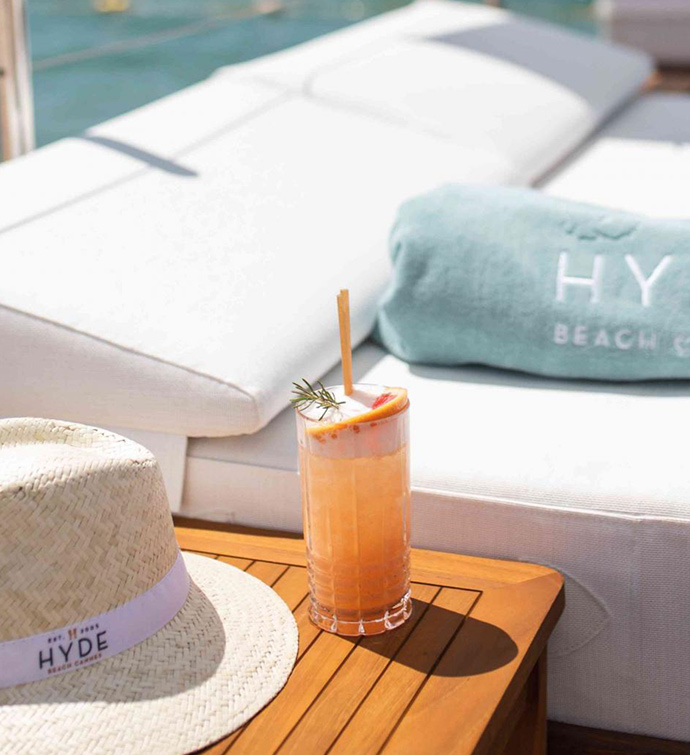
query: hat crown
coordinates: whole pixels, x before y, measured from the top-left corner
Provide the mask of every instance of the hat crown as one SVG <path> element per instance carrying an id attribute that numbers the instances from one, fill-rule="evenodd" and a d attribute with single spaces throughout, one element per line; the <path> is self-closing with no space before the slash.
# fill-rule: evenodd
<path id="1" fill-rule="evenodd" d="M 0 642 L 49 631 L 104 613 L 142 594 L 159 582 L 174 564 L 178 551 L 162 476 L 156 460 L 146 448 L 113 433 L 81 425 L 42 419 L 0 420 L 0 606 Z"/>

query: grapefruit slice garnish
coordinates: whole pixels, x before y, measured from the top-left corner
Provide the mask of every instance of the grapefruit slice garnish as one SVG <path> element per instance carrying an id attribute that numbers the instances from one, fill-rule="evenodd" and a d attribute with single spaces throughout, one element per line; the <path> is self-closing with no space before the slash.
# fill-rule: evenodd
<path id="1" fill-rule="evenodd" d="M 376 409 L 383 405 L 395 399 L 395 393 L 389 391 L 381 394 L 375 400 L 372 405 L 372 410 Z"/>
<path id="2" fill-rule="evenodd" d="M 308 432 L 314 435 L 321 435 L 327 433 L 332 433 L 352 425 L 367 422 L 377 421 L 393 415 L 404 409 L 408 402 L 408 394 L 406 389 L 395 387 L 386 387 L 384 391 L 374 400 L 370 409 L 360 414 L 350 417 L 346 417 L 335 422 L 313 425 L 308 428 Z"/>

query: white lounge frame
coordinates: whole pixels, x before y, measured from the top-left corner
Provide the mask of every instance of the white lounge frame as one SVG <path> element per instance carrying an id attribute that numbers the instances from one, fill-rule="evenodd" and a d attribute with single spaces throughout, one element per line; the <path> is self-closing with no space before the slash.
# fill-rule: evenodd
<path id="1" fill-rule="evenodd" d="M 2 160 L 8 160 L 31 151 L 35 145 L 34 119 L 31 74 L 31 62 L 29 48 L 25 0 L 0 0 L 0 134 L 2 145 Z"/>

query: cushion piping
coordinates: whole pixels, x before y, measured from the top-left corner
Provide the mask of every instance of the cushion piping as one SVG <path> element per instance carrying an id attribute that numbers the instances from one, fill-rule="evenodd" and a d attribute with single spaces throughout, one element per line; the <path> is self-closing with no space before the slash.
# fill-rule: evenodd
<path id="1" fill-rule="evenodd" d="M 82 338 L 91 339 L 131 354 L 178 369 L 201 378 L 209 380 L 228 389 L 234 390 L 249 399 L 252 407 L 253 417 L 252 432 L 259 428 L 260 416 L 256 397 L 246 390 L 241 388 L 235 384 L 194 369 L 132 348 L 86 332 L 70 326 L 12 307 L 0 302 L 0 311 L 3 310 L 24 316 L 59 329 L 76 335 Z M 247 431 L 235 434 L 245 434 Z"/>

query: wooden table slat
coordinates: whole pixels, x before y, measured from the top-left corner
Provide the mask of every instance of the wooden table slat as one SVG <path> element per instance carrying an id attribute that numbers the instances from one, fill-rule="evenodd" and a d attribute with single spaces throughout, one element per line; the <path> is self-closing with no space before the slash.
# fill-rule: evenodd
<path id="1" fill-rule="evenodd" d="M 308 581 L 306 569 L 301 567 L 289 566 L 273 586 L 273 588 L 293 612 L 308 595 Z"/>
<path id="2" fill-rule="evenodd" d="M 219 560 L 230 565 L 234 566 L 242 571 L 246 571 L 254 562 L 250 559 L 245 559 L 227 556 L 216 556 Z"/>
<path id="3" fill-rule="evenodd" d="M 255 561 L 247 568 L 246 572 L 257 578 L 269 586 L 273 586 L 283 575 L 289 569 L 288 565 L 276 563 L 272 563 L 260 561 Z"/>
<path id="4" fill-rule="evenodd" d="M 294 612 L 299 634 L 299 646 L 297 658 L 298 663 L 316 640 L 322 632 L 313 623 L 309 617 L 309 602 L 307 597 L 297 608 Z"/>
<path id="5" fill-rule="evenodd" d="M 425 585 L 413 585 L 413 614 L 408 622 L 398 631 L 362 639 L 307 712 L 298 723 L 281 747 L 281 755 L 308 753 L 314 755 L 326 752 L 385 669 L 404 643 L 425 612 L 429 604 L 439 592 L 439 588 Z"/>
<path id="6" fill-rule="evenodd" d="M 185 552 L 209 558 L 216 561 L 219 557 L 218 555 L 213 553 L 196 550 L 185 549 Z"/>
<path id="7" fill-rule="evenodd" d="M 512 587 L 509 593 L 501 589 L 482 593 L 460 634 L 456 636 L 441 660 L 435 674 L 429 678 L 385 748 L 384 752 L 396 753 L 404 750 L 404 743 L 410 740 L 422 725 L 428 732 L 427 746 L 433 752 L 451 752 L 457 749 L 478 754 L 494 752 L 493 745 L 496 735 L 543 649 L 543 645 L 534 643 L 536 633 L 541 630 L 548 636 L 563 606 L 553 609 L 553 617 L 547 616 L 554 605 L 548 600 L 554 593 L 554 582 L 548 575 Z M 501 626 L 508 626 L 512 629 L 509 635 Z M 544 595 L 539 601 L 539 592 Z"/>
<path id="8" fill-rule="evenodd" d="M 331 755 L 355 753 L 375 753 L 383 746 L 392 731 L 439 660 L 448 644 L 458 631 L 479 595 L 475 592 L 448 588 L 442 588 L 397 656 L 395 663 L 388 666 L 366 699 L 349 722 L 331 750 Z"/>

